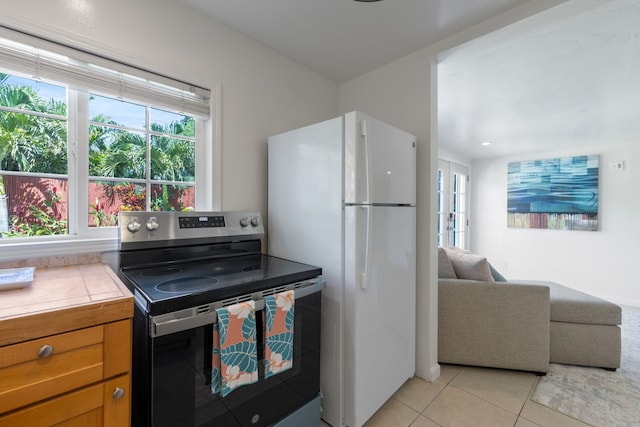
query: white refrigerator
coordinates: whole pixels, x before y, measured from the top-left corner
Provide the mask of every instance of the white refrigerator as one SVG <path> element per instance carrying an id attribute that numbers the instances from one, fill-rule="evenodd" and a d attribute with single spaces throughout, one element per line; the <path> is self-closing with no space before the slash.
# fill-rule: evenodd
<path id="1" fill-rule="evenodd" d="M 358 112 L 351 112 L 341 117 L 270 137 L 268 141 L 268 252 L 272 255 L 320 266 L 327 283 L 322 299 L 320 368 L 321 372 L 322 418 L 333 427 L 361 427 L 415 372 L 416 207 L 416 141 L 413 135 Z"/>

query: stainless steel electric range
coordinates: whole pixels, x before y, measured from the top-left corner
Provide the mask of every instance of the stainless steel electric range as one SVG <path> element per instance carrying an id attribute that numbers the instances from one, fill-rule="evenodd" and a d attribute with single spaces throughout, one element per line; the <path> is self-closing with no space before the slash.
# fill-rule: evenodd
<path id="1" fill-rule="evenodd" d="M 135 295 L 132 383 L 132 425 L 137 427 L 182 426 L 253 426 L 318 426 L 320 421 L 319 375 L 321 290 L 325 287 L 320 268 L 266 255 L 261 252 L 264 228 L 258 212 L 119 212 L 120 242 L 119 276 Z M 213 332 L 217 308 L 248 300 L 256 300 L 256 325 L 259 361 L 263 358 L 261 310 L 264 296 L 291 289 L 295 291 L 294 359 L 293 368 L 266 379 L 261 369 L 258 382 L 240 387 L 224 397 L 211 392 Z"/>

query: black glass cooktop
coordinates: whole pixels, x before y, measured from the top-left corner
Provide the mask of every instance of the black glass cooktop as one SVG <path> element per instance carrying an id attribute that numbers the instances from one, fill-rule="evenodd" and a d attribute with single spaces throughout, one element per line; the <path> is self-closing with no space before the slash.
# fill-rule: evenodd
<path id="1" fill-rule="evenodd" d="M 165 313 L 208 303 L 316 277 L 322 273 L 322 268 L 262 254 L 256 254 L 192 263 L 183 263 L 160 267 L 129 269 L 120 273 L 122 279 L 135 289 L 137 303 L 144 305 L 143 309 L 152 315 Z"/>

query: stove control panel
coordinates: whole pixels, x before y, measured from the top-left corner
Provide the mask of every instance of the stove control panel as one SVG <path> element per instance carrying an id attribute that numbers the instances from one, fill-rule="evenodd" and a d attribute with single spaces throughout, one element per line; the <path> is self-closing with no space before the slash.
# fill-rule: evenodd
<path id="1" fill-rule="evenodd" d="M 142 242 L 153 245 L 153 242 L 163 242 L 180 239 L 214 239 L 218 241 L 233 241 L 255 239 L 261 239 L 264 234 L 264 229 L 259 212 L 246 211 L 201 212 L 119 212 L 120 239 L 123 244 Z"/>
<path id="2" fill-rule="evenodd" d="M 204 228 L 221 227 L 225 227 L 225 217 L 220 215 L 214 216 L 199 216 L 195 217 L 191 216 L 179 216 L 178 219 L 180 228 Z"/>

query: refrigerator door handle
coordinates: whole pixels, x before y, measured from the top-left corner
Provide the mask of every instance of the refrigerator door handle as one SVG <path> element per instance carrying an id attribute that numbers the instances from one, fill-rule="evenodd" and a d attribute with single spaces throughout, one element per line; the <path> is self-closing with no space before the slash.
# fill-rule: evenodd
<path id="1" fill-rule="evenodd" d="M 364 185 L 366 186 L 365 193 L 365 199 L 364 203 L 370 203 L 370 169 L 369 165 L 371 160 L 369 157 L 369 145 L 367 129 L 367 121 L 365 120 L 360 121 L 361 127 L 361 136 L 363 137 L 364 151 L 365 175 L 365 180 Z"/>
<path id="2" fill-rule="evenodd" d="M 361 289 L 367 289 L 367 277 L 370 260 L 371 235 L 372 230 L 371 223 L 371 212 L 370 207 L 366 206 L 361 206 L 361 208 L 365 210 L 366 214 L 366 223 L 364 241 L 364 248 L 363 265 L 361 269 L 360 278 L 360 282 L 359 284 Z"/>

